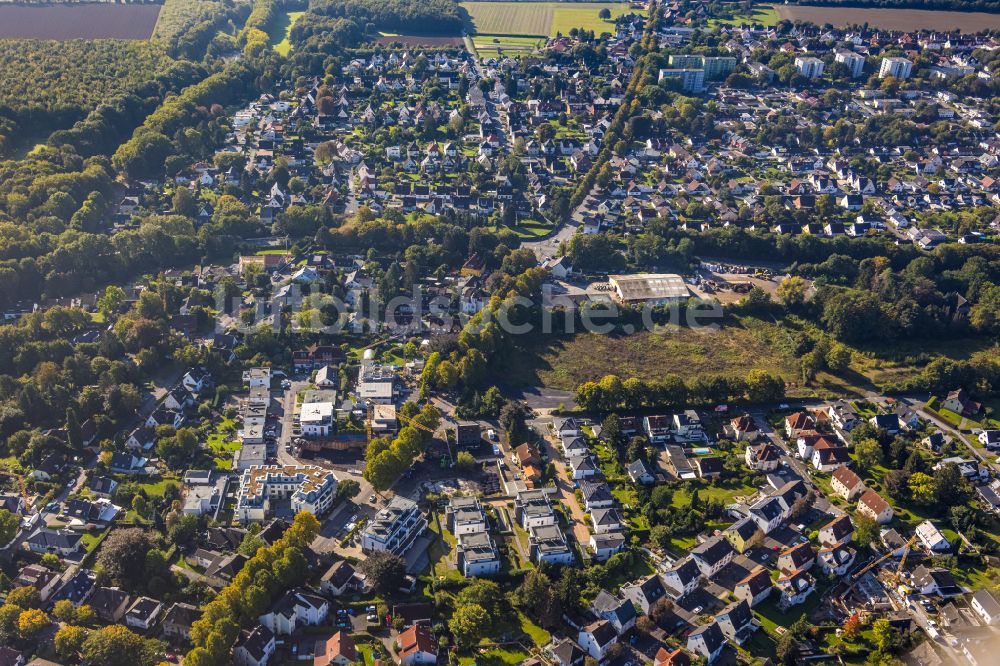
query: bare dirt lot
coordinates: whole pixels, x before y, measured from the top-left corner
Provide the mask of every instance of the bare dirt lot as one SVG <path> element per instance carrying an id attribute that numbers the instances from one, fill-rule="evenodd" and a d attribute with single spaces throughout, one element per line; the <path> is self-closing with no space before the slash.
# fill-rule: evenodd
<path id="1" fill-rule="evenodd" d="M 58 4 L 28 6 L 20 5 L 0 5 L 0 39 L 48 39 L 59 40 L 82 39 L 121 39 L 146 40 L 151 35 L 161 8 L 160 4 L 84 4 L 78 5 Z"/>
<path id="2" fill-rule="evenodd" d="M 837 26 L 867 23 L 871 26 L 892 30 L 917 30 L 922 29 L 948 31 L 957 28 L 964 32 L 972 33 L 992 29 L 1000 29 L 1000 15 L 982 12 L 967 12 L 900 9 L 785 5 L 774 5 L 781 19 L 806 21 L 821 25 L 828 23 Z"/>

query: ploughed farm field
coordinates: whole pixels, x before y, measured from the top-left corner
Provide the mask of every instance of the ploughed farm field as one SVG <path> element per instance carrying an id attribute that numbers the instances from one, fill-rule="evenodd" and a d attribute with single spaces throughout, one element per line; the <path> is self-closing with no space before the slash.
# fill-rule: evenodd
<path id="1" fill-rule="evenodd" d="M 808 21 L 820 25 L 830 23 L 836 27 L 848 25 L 868 23 L 872 27 L 893 30 L 917 30 L 921 29 L 947 31 L 957 28 L 964 32 L 976 32 L 989 29 L 1000 29 L 1000 14 L 977 12 L 945 11 L 888 8 L 869 8 L 845 7 L 789 5 L 773 5 L 780 19 Z"/>
<path id="2" fill-rule="evenodd" d="M 119 39 L 146 40 L 151 36 L 161 8 L 160 4 L 49 4 L 32 6 L 0 4 L 0 39 L 48 39 L 59 40 L 82 39 Z"/>

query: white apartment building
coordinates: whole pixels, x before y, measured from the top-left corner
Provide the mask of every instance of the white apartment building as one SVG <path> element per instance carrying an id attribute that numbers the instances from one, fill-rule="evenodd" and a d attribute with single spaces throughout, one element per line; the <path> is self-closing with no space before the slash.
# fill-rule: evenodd
<path id="1" fill-rule="evenodd" d="M 388 551 L 398 554 L 405 552 L 428 525 L 416 502 L 396 495 L 384 508 L 379 511 L 365 527 L 361 534 L 361 543 L 363 551 Z"/>
<path id="2" fill-rule="evenodd" d="M 890 76 L 899 79 L 908 79 L 912 70 L 912 64 L 908 59 L 900 57 L 886 57 L 881 62 L 879 72 L 879 78 L 885 78 Z"/>
<path id="3" fill-rule="evenodd" d="M 272 500 L 290 500 L 292 512 L 307 511 L 319 516 L 330 509 L 335 499 L 338 480 L 333 472 L 313 465 L 267 465 L 251 467 L 243 472 L 237 497 L 236 518 L 242 522 L 264 521 L 270 512 Z"/>
<path id="4" fill-rule="evenodd" d="M 795 58 L 794 64 L 799 74 L 809 79 L 814 79 L 822 76 L 825 66 L 824 62 L 818 58 L 807 56 L 800 56 Z"/>

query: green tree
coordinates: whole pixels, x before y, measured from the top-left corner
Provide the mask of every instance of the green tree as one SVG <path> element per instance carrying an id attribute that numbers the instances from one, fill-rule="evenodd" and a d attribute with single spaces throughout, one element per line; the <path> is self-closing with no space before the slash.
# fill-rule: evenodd
<path id="1" fill-rule="evenodd" d="M 874 643 L 878 651 L 884 654 L 892 654 L 901 646 L 901 638 L 898 630 L 890 624 L 889 620 L 885 618 L 876 619 L 872 626 L 872 633 Z"/>
<path id="2" fill-rule="evenodd" d="M 383 596 L 393 595 L 404 583 L 406 572 L 406 563 L 401 557 L 389 552 L 373 552 L 359 566 L 360 570 L 365 576 L 366 580 L 370 582 L 375 592 Z"/>
<path id="3" fill-rule="evenodd" d="M 132 590 L 140 588 L 145 581 L 147 554 L 155 548 L 156 544 L 149 532 L 140 528 L 129 528 L 118 530 L 114 530 L 104 539 L 97 562 L 113 581 L 125 588 Z"/>
<path id="4" fill-rule="evenodd" d="M 54 640 L 54 646 L 57 654 L 63 661 L 76 661 L 89 634 L 88 630 L 77 626 L 67 625 L 60 628 L 55 635 Z"/>
<path id="5" fill-rule="evenodd" d="M 935 502 L 936 496 L 935 482 L 934 478 L 922 472 L 916 472 L 910 476 L 908 487 L 911 498 L 920 505 L 929 506 Z"/>
<path id="6" fill-rule="evenodd" d="M 484 637 L 488 636 L 492 621 L 486 610 L 478 604 L 467 604 L 456 608 L 448 625 L 457 645 L 461 648 L 466 649 L 480 642 Z"/>
<path id="7" fill-rule="evenodd" d="M 789 309 L 796 309 L 804 303 L 809 286 L 806 280 L 801 277 L 793 275 L 786 278 L 778 285 L 775 293 L 779 301 Z"/>
<path id="8" fill-rule="evenodd" d="M 17 534 L 20 523 L 19 517 L 6 509 L 0 508 L 0 545 L 7 545 Z"/>
<path id="9" fill-rule="evenodd" d="M 947 464 L 940 467 L 934 474 L 934 499 L 942 509 L 954 506 L 962 502 L 965 496 L 963 477 L 956 464 Z"/>
<path id="10" fill-rule="evenodd" d="M 24 586 L 15 588 L 8 593 L 6 599 L 6 605 L 16 606 L 24 610 L 34 608 L 39 608 L 41 605 L 41 598 L 37 589 L 32 586 Z"/>
<path id="11" fill-rule="evenodd" d="M 876 541 L 879 537 L 879 527 L 878 523 L 867 516 L 856 513 L 852 519 L 855 529 L 853 538 L 859 549 L 867 547 Z"/>
<path id="12" fill-rule="evenodd" d="M 456 457 L 456 464 L 458 468 L 467 473 L 475 469 L 476 465 L 475 457 L 469 451 L 460 451 Z"/>
<path id="13" fill-rule="evenodd" d="M 771 374 L 764 370 L 758 369 L 753 369 L 748 374 L 746 378 L 747 394 L 748 399 L 752 402 L 764 403 L 779 400 L 784 397 L 785 386 L 784 382 L 781 378 Z"/>
<path id="14" fill-rule="evenodd" d="M 860 470 L 864 472 L 869 472 L 877 466 L 881 462 L 882 450 L 876 439 L 867 438 L 855 442 L 855 453 Z"/>
<path id="15" fill-rule="evenodd" d="M 155 641 L 147 642 L 141 637 L 122 625 L 111 625 L 91 632 L 84 641 L 80 653 L 83 663 L 93 666 L 151 666 L 157 663 L 162 655 Z"/>
<path id="16" fill-rule="evenodd" d="M 43 611 L 37 608 L 33 608 L 22 611 L 18 618 L 18 632 L 22 639 L 27 640 L 31 640 L 50 624 L 50 620 L 47 614 Z"/>
<path id="17" fill-rule="evenodd" d="M 834 344 L 826 355 L 825 359 L 827 366 L 830 369 L 837 372 L 841 372 L 848 369 L 852 359 L 852 353 L 847 347 L 841 344 Z"/>

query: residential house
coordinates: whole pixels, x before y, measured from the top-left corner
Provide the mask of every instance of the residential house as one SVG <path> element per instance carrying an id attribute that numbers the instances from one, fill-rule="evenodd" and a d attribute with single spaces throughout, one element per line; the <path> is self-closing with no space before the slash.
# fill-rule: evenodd
<path id="1" fill-rule="evenodd" d="M 824 547 L 832 547 L 848 543 L 852 540 L 854 530 L 852 522 L 849 516 L 844 515 L 835 518 L 822 527 L 819 532 L 819 542 Z"/>
<path id="2" fill-rule="evenodd" d="M 797 571 L 790 574 L 782 574 L 775 583 L 780 595 L 778 604 L 779 608 L 784 609 L 803 603 L 815 589 L 815 581 L 808 573 Z"/>
<path id="3" fill-rule="evenodd" d="M 663 574 L 663 583 L 666 593 L 675 600 L 679 600 L 699 587 L 701 576 L 701 569 L 689 556 Z"/>
<path id="4" fill-rule="evenodd" d="M 730 542 L 722 537 L 712 537 L 690 551 L 692 558 L 703 576 L 709 578 L 716 574 L 732 561 L 735 552 Z"/>
<path id="5" fill-rule="evenodd" d="M 924 520 L 915 528 L 915 534 L 919 542 L 929 551 L 936 553 L 945 552 L 951 550 L 951 544 L 941 531 L 929 520 Z"/>
<path id="6" fill-rule="evenodd" d="M 876 491 L 868 489 L 862 494 L 859 500 L 857 508 L 859 512 L 880 524 L 885 524 L 892 520 L 894 513 L 892 508 L 887 501 L 880 496 Z"/>
<path id="7" fill-rule="evenodd" d="M 723 470 L 723 459 L 717 456 L 699 456 L 694 459 L 694 464 L 698 477 L 704 479 L 715 479 L 721 477 Z"/>
<path id="8" fill-rule="evenodd" d="M 762 566 L 758 566 L 749 574 L 737 583 L 733 591 L 735 598 L 746 601 L 752 608 L 767 599 L 773 589 L 773 585 L 768 570 Z"/>
<path id="9" fill-rule="evenodd" d="M 635 626 L 637 615 L 635 606 L 628 600 L 617 597 L 601 589 L 591 605 L 591 609 L 596 616 L 607 621 L 612 625 L 619 636 L 627 632 Z"/>
<path id="10" fill-rule="evenodd" d="M 636 484 L 645 485 L 652 485 L 655 481 L 655 477 L 648 465 L 645 461 L 638 459 L 627 466 L 626 471 L 631 481 Z"/>
<path id="11" fill-rule="evenodd" d="M 501 567 L 499 551 L 490 535 L 486 531 L 472 533 L 466 533 L 457 537 L 456 554 L 457 569 L 466 577 L 487 576 L 498 574 Z"/>
<path id="12" fill-rule="evenodd" d="M 763 533 L 755 522 L 748 517 L 744 517 L 729 527 L 723 532 L 723 536 L 727 539 L 737 553 L 742 554 L 752 548 L 763 540 Z"/>
<path id="13" fill-rule="evenodd" d="M 177 602 L 172 605 L 164 615 L 162 626 L 163 633 L 166 638 L 181 641 L 190 641 L 191 626 L 202 616 L 203 611 L 197 606 L 181 602 Z"/>
<path id="14" fill-rule="evenodd" d="M 330 566 L 320 579 L 320 590 L 324 593 L 335 597 L 358 591 L 364 587 L 363 581 L 351 563 L 345 560 L 339 560 Z"/>
<path id="15" fill-rule="evenodd" d="M 570 548 L 566 539 L 560 528 L 554 524 L 536 527 L 529 527 L 529 556 L 534 563 L 547 562 L 553 564 L 572 564 L 575 560 L 573 552 Z"/>
<path id="16" fill-rule="evenodd" d="M 591 534 L 588 544 L 593 554 L 593 559 L 604 562 L 613 555 L 623 550 L 626 542 L 625 534 L 621 532 L 610 532 L 602 534 Z"/>
<path id="17" fill-rule="evenodd" d="M 824 574 L 833 574 L 837 576 L 843 576 L 850 568 L 854 562 L 856 553 L 853 549 L 846 545 L 835 545 L 837 546 L 824 547 L 820 549 L 817 555 L 817 559 Z"/>
<path id="18" fill-rule="evenodd" d="M 781 552 L 777 560 L 777 564 L 778 570 L 787 575 L 799 571 L 808 571 L 815 564 L 815 554 L 811 546 L 807 541 L 788 548 Z"/>
<path id="19" fill-rule="evenodd" d="M 38 591 L 41 602 L 47 602 L 49 599 L 58 588 L 61 583 L 61 579 L 59 574 L 45 567 L 38 565 L 27 565 L 21 569 L 16 577 L 13 581 L 13 587 L 33 587 Z"/>
<path id="20" fill-rule="evenodd" d="M 275 635 L 267 628 L 262 625 L 258 625 L 248 632 L 244 632 L 233 649 L 233 661 L 238 666 L 266 666 L 276 649 Z"/>
<path id="21" fill-rule="evenodd" d="M 988 625 L 995 625 L 1000 624 L 1000 604 L 987 589 L 981 589 L 973 594 L 970 601 L 970 606 L 975 613 Z"/>
<path id="22" fill-rule="evenodd" d="M 656 602 L 665 597 L 667 593 L 663 582 L 657 574 L 652 574 L 638 582 L 627 584 L 620 589 L 624 598 L 632 602 L 636 609 L 643 614 L 648 614 L 650 609 Z"/>
<path id="23" fill-rule="evenodd" d="M 87 602 L 100 619 L 108 623 L 117 623 L 121 620 L 132 603 L 132 599 L 129 594 L 117 588 L 101 587 L 96 587 L 91 594 Z"/>
<path id="24" fill-rule="evenodd" d="M 660 647 L 655 656 L 653 666 L 691 666 L 692 662 L 690 656 L 685 652 L 679 648 L 670 651 L 665 647 Z"/>
<path id="25" fill-rule="evenodd" d="M 750 441 L 756 438 L 760 431 L 755 420 L 752 416 L 746 414 L 732 419 L 730 423 L 730 431 L 736 441 Z"/>
<path id="26" fill-rule="evenodd" d="M 70 556 L 78 552 L 81 547 L 81 535 L 68 530 L 55 530 L 44 527 L 38 527 L 24 540 L 30 551 L 41 554 L 54 553 L 64 557 Z"/>
<path id="27" fill-rule="evenodd" d="M 326 639 L 316 641 L 313 651 L 313 666 L 349 666 L 363 660 L 359 658 L 355 643 L 352 637 L 346 631 L 339 631 Z"/>
<path id="28" fill-rule="evenodd" d="M 585 658 L 586 654 L 578 644 L 574 640 L 567 638 L 553 642 L 547 651 L 555 663 L 559 666 L 580 666 Z"/>
<path id="29" fill-rule="evenodd" d="M 613 626 L 609 621 L 601 619 L 582 628 L 579 632 L 577 641 L 581 648 L 596 660 L 602 661 L 610 647 L 618 642 L 618 635 Z"/>
<path id="30" fill-rule="evenodd" d="M 749 603 L 744 600 L 739 600 L 728 605 L 716 614 L 715 620 L 725 637 L 741 645 L 746 642 L 754 628 L 753 617 Z"/>
<path id="31" fill-rule="evenodd" d="M 699 627 L 688 635 L 686 647 L 688 651 L 698 654 L 710 664 L 717 660 L 726 644 L 725 636 L 717 623 L 713 622 Z"/>
<path id="32" fill-rule="evenodd" d="M 155 623 L 163 607 L 162 603 L 156 600 L 143 596 L 139 596 L 131 605 L 126 612 L 125 617 L 125 622 L 127 626 L 143 631 L 148 631 Z"/>
<path id="33" fill-rule="evenodd" d="M 765 472 L 776 470 L 779 465 L 782 453 L 781 449 L 771 442 L 767 441 L 759 444 L 753 444 L 747 445 L 745 452 L 745 458 L 748 469 Z"/>
<path id="34" fill-rule="evenodd" d="M 438 655 L 438 647 L 437 642 L 432 636 L 428 628 L 422 625 L 413 625 L 398 635 L 395 641 L 399 647 L 398 657 L 402 666 L 413 666 L 417 664 L 436 664 Z"/>
<path id="35" fill-rule="evenodd" d="M 959 389 L 949 392 L 945 399 L 941 403 L 941 408 L 955 413 L 967 417 L 973 416 L 978 413 L 981 407 L 978 403 L 972 401 L 965 389 Z"/>
<path id="36" fill-rule="evenodd" d="M 321 624 L 326 618 L 329 610 L 329 602 L 321 597 L 303 590 L 290 590 L 285 592 L 268 612 L 258 617 L 260 624 L 279 636 L 291 634 L 300 626 L 313 626 Z"/>
<path id="37" fill-rule="evenodd" d="M 951 598 L 964 592 L 959 586 L 952 574 L 947 569 L 931 569 L 921 564 L 913 572 L 911 578 L 914 588 L 924 595 L 936 595 L 943 598 Z"/>
<path id="38" fill-rule="evenodd" d="M 833 472 L 831 480 L 831 486 L 834 493 L 847 501 L 851 501 L 857 496 L 867 489 L 861 478 L 853 471 L 847 467 L 840 467 Z"/>

